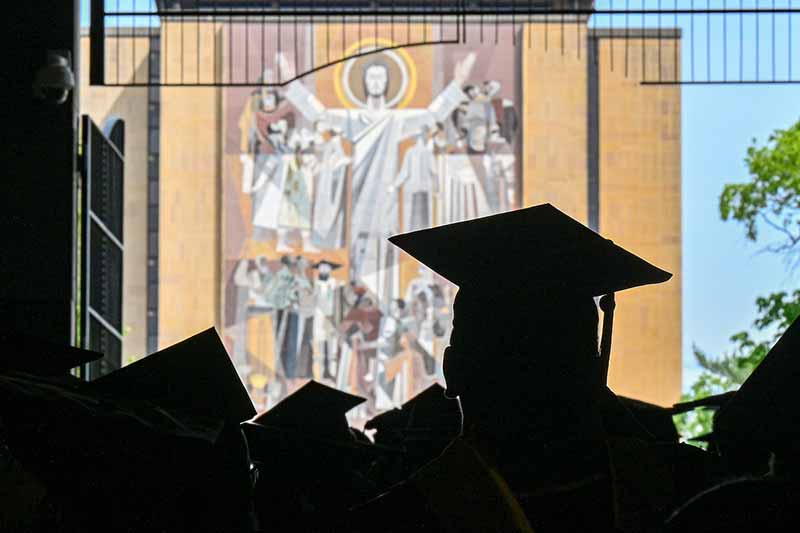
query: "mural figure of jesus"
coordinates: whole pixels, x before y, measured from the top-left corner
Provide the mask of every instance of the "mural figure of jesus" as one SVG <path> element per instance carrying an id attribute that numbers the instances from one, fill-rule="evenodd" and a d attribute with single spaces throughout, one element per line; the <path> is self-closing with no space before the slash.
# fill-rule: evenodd
<path id="1" fill-rule="evenodd" d="M 398 173 L 399 145 L 404 140 L 420 134 L 426 129 L 431 130 L 439 123 L 443 123 L 466 98 L 461 89 L 469 77 L 476 55 L 471 54 L 455 66 L 452 80 L 427 108 L 407 109 L 393 109 L 387 103 L 387 93 L 390 83 L 388 66 L 379 59 L 367 64 L 361 73 L 367 101 L 362 109 L 327 109 L 299 79 L 288 85 L 286 99 L 311 123 L 322 120 L 342 130 L 342 136 L 352 143 L 352 192 L 349 228 L 351 279 L 360 280 L 381 302 L 390 302 L 397 294 L 399 287 L 399 274 L 395 252 L 386 242 L 386 238 L 399 230 L 397 194 L 390 192 Z M 277 57 L 281 70 L 293 78 L 293 71 L 284 55 Z"/>

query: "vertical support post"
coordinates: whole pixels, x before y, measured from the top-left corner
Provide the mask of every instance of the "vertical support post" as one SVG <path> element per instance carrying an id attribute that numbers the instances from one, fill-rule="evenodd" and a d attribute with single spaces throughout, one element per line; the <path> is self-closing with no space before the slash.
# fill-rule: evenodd
<path id="1" fill-rule="evenodd" d="M 105 12 L 103 0 L 90 0 L 90 73 L 90 85 L 105 85 Z"/>

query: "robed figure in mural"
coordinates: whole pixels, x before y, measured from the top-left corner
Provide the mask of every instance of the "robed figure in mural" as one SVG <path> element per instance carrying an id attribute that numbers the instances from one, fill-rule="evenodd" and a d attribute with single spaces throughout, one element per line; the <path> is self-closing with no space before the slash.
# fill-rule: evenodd
<path id="1" fill-rule="evenodd" d="M 404 191 L 404 202 L 403 231 L 411 231 L 428 228 L 432 225 L 433 217 L 433 206 L 432 195 L 438 192 L 438 185 L 437 166 L 432 144 L 428 140 L 428 128 L 424 127 L 422 133 L 418 134 L 414 145 L 406 151 L 400 171 L 390 190 L 392 194 L 403 185 Z"/>
<path id="2" fill-rule="evenodd" d="M 432 130 L 437 124 L 446 120 L 466 97 L 461 88 L 469 76 L 476 56 L 472 53 L 455 66 L 452 80 L 427 108 L 415 109 L 393 109 L 388 105 L 386 97 L 390 80 L 388 66 L 379 59 L 364 66 L 362 77 L 366 96 L 366 105 L 361 109 L 328 109 L 301 81 L 294 81 L 288 87 L 285 97 L 309 122 L 323 121 L 340 130 L 343 137 L 352 143 L 352 196 L 349 227 L 351 279 L 361 280 L 381 301 L 389 301 L 396 294 L 399 281 L 396 253 L 386 245 L 385 239 L 398 230 L 398 203 L 396 194 L 387 194 L 398 174 L 399 144 L 404 140 L 423 133 L 425 129 Z M 293 78 L 293 70 L 284 56 L 278 55 L 278 61 L 282 72 Z"/>
<path id="3" fill-rule="evenodd" d="M 342 131 L 338 128 L 332 128 L 323 122 L 316 124 L 317 134 L 323 139 L 319 144 L 319 164 L 318 181 L 315 191 L 312 220 L 313 228 L 313 237 L 316 245 L 322 249 L 341 248 L 345 246 L 345 235 L 344 226 L 346 199 L 345 195 L 347 170 L 351 161 L 344 149 L 342 141 Z M 329 138 L 325 140 L 323 135 L 329 132 Z"/>
<path id="4" fill-rule="evenodd" d="M 491 80 L 483 83 L 482 87 L 472 84 L 463 88 L 467 98 L 433 137 L 433 146 L 436 153 L 437 172 L 442 192 L 438 200 L 437 219 L 440 224 L 458 222 L 514 209 L 517 203 L 516 193 L 515 150 L 516 137 L 519 129 L 519 121 L 512 101 L 498 96 L 501 90 L 500 82 Z"/>

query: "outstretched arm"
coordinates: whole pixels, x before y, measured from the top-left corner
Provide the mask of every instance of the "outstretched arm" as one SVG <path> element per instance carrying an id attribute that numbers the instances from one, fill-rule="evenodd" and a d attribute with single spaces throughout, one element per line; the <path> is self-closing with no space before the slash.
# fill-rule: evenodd
<path id="1" fill-rule="evenodd" d="M 286 99 L 308 120 L 313 122 L 321 119 L 326 110 L 322 104 L 310 90 L 299 80 L 294 80 L 289 84 L 285 93 Z M 276 55 L 276 62 L 282 79 L 291 79 L 295 77 L 295 70 L 284 54 L 280 53 Z"/>
<path id="2" fill-rule="evenodd" d="M 286 99 L 303 115 L 305 119 L 313 123 L 320 120 L 326 121 L 329 125 L 338 127 L 345 130 L 348 117 L 347 113 L 337 109 L 331 110 L 326 109 L 322 102 L 299 80 L 295 80 L 288 84 L 285 94 Z M 276 60 L 279 66 L 282 79 L 291 79 L 295 77 L 295 71 L 283 53 L 276 55 Z"/>
<path id="3" fill-rule="evenodd" d="M 453 79 L 449 85 L 437 96 L 428 108 L 429 112 L 434 115 L 436 122 L 444 122 L 461 103 L 466 100 L 466 96 L 461 89 L 469 78 L 476 59 L 475 53 L 470 53 L 460 62 L 456 64 L 453 74 Z"/>
<path id="4" fill-rule="evenodd" d="M 462 102 L 468 99 L 461 89 L 468 79 L 476 58 L 475 53 L 469 53 L 466 58 L 455 66 L 452 80 L 427 108 L 425 113 L 415 116 L 406 122 L 404 126 L 404 136 L 411 135 L 421 131 L 423 127 L 433 128 L 436 124 L 445 122 Z"/>

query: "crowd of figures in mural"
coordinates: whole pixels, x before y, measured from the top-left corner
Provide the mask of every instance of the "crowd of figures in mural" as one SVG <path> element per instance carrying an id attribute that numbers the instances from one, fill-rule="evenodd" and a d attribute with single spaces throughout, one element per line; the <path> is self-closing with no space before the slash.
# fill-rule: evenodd
<path id="1" fill-rule="evenodd" d="M 476 53 L 456 61 L 449 80 L 424 108 L 400 107 L 413 65 L 408 55 L 389 50 L 345 66 L 344 92 L 351 99 L 338 108 L 324 106 L 310 85 L 298 80 L 285 87 L 260 87 L 248 92 L 235 118 L 239 143 L 239 206 L 247 237 L 228 279 L 226 322 L 235 362 L 255 401 L 268 408 L 311 378 L 370 399 L 354 417 L 361 418 L 398 405 L 441 378 L 441 354 L 449 334 L 454 287 L 428 269 L 402 261 L 399 252 L 385 240 L 391 235 L 506 211 L 519 205 L 515 150 L 519 128 L 512 88 L 496 80 L 475 78 Z M 276 60 L 282 72 L 292 72 L 292 64 L 281 55 Z M 274 76 L 268 69 L 263 79 Z"/>

